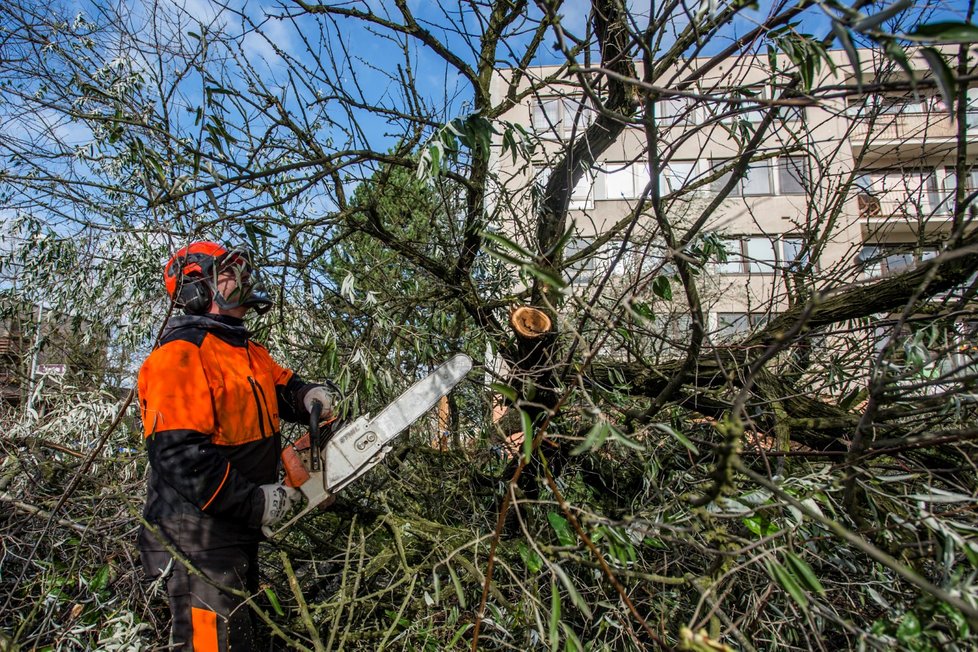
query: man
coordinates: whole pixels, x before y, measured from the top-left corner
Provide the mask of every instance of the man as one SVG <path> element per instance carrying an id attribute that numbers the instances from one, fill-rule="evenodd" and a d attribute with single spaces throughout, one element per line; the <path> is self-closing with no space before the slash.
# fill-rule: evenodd
<path id="1" fill-rule="evenodd" d="M 262 315 L 272 304 L 246 251 L 229 249 L 213 242 L 196 242 L 177 251 L 165 265 L 165 284 L 171 299 L 187 314 L 169 319 L 159 344 L 143 364 L 138 379 L 139 401 L 151 470 L 144 516 L 151 527 L 140 530 L 139 545 L 144 568 L 152 578 L 168 573 L 166 580 L 172 618 L 171 643 L 179 650 L 248 652 L 257 649 L 251 609 L 243 602 L 258 590 L 258 545 L 262 538 L 260 527 L 280 522 L 300 493 L 279 483 L 280 419 L 307 424 L 314 402 L 319 401 L 328 414 L 334 397 L 323 385 L 309 384 L 275 362 L 264 347 L 252 341 L 242 319 L 251 308 Z"/>

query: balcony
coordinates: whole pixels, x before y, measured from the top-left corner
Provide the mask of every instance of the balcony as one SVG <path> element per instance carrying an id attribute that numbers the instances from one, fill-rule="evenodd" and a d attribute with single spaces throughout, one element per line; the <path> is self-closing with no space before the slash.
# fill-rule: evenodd
<path id="1" fill-rule="evenodd" d="M 914 196 L 901 196 L 896 193 L 891 193 L 880 197 L 861 194 L 857 198 L 860 217 L 864 219 L 885 219 L 897 217 L 902 218 L 916 219 L 945 218 L 952 213 L 953 205 L 953 196 L 944 196 L 932 193 L 925 193 Z"/>
<path id="2" fill-rule="evenodd" d="M 854 149 L 883 147 L 890 148 L 897 142 L 904 144 L 908 142 L 922 143 L 928 141 L 944 145 L 957 136 L 957 126 L 947 113 L 927 112 L 909 112 L 894 114 L 882 114 L 872 118 L 856 117 L 852 123 L 853 127 L 849 136 Z"/>

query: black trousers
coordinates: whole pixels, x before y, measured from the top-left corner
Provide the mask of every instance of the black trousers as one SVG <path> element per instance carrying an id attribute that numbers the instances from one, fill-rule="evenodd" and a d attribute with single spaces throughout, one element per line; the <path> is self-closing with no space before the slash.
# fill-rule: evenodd
<path id="1" fill-rule="evenodd" d="M 184 552 L 194 568 L 190 568 L 174 558 L 166 582 L 172 621 L 170 642 L 173 650 L 188 652 L 257 652 L 268 647 L 267 642 L 261 643 L 254 613 L 243 596 L 233 594 L 232 589 L 252 596 L 258 592 L 258 543 Z M 169 553 L 143 550 L 141 554 L 144 568 L 150 577 L 159 577 L 172 559 Z"/>

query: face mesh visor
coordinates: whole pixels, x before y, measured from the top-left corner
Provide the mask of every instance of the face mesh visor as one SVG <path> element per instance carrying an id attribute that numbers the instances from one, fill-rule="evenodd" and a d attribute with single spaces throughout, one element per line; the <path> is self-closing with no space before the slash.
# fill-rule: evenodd
<path id="1" fill-rule="evenodd" d="M 215 270 L 218 278 L 230 276 L 235 280 L 234 288 L 225 295 L 220 292 L 215 292 L 215 299 L 222 309 L 231 309 L 245 306 L 250 307 L 260 314 L 265 312 L 272 306 L 272 301 L 265 287 L 261 272 L 252 262 L 253 258 L 251 252 L 244 248 L 235 248 L 228 251 L 220 260 Z"/>

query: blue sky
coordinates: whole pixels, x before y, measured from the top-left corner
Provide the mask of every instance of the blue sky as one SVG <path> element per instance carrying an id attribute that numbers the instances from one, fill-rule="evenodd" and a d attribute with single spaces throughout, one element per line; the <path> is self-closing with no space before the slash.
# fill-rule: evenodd
<path id="1" fill-rule="evenodd" d="M 265 82 L 282 90 L 284 101 L 297 110 L 314 98 L 312 90 L 304 90 L 297 96 L 289 92 L 287 70 L 276 53 L 276 47 L 295 58 L 296 63 L 306 66 L 323 57 L 328 48 L 349 55 L 342 70 L 330 71 L 345 89 L 362 88 L 365 103 L 404 109 L 403 99 L 398 95 L 397 80 L 405 60 L 399 44 L 378 28 L 372 28 L 353 18 L 340 19 L 324 33 L 319 32 L 320 19 L 301 15 L 293 21 L 281 17 L 295 10 L 291 2 L 252 1 L 235 5 L 255 24 L 261 24 L 261 34 L 250 30 L 241 17 L 210 0 L 160 0 L 159 11 L 181 16 L 183 22 L 177 29 L 189 43 L 191 31 L 201 31 L 196 22 L 203 22 L 237 37 L 244 57 L 256 68 Z M 470 84 L 437 55 L 411 38 L 407 42 L 417 92 L 436 113 L 435 122 L 444 122 L 471 112 L 471 92 Z M 471 65 L 476 59 L 475 38 L 465 39 L 463 33 L 480 33 L 479 16 L 470 11 L 454 14 L 441 3 L 430 0 L 409 0 L 409 4 L 419 23 Z M 359 144 L 382 152 L 392 145 L 403 127 L 363 109 L 357 109 L 354 115 L 368 142 Z M 729 28 L 726 38 L 715 38 L 708 44 L 706 53 L 719 50 L 739 35 L 753 28 L 771 9 L 769 0 L 757 10 L 745 10 Z M 561 7 L 562 24 L 569 33 L 584 34 L 590 5 L 587 0 L 567 0 Z M 967 4 L 963 0 L 917 4 L 917 10 L 934 10 L 934 19 L 963 19 Z M 80 124 L 53 120 L 53 134 L 71 144 L 83 144 L 93 136 Z M 350 119 L 336 107 L 328 107 L 329 116 L 340 125 L 340 129 L 325 127 L 317 134 L 324 144 L 331 135 L 337 148 L 345 146 L 341 128 L 350 126 Z M 828 18 L 817 6 L 807 11 L 799 28 L 820 36 L 828 31 Z M 188 107 L 201 103 L 200 79 L 191 73 L 180 87 Z M 131 22 L 138 27 L 151 21 L 143 0 L 126 0 Z M 552 48 L 554 39 L 551 33 L 539 49 L 535 64 L 558 63 L 561 55 Z M 382 0 L 362 0 L 341 5 L 387 15 L 391 4 Z M 96 16 L 103 0 L 85 0 L 74 5 L 74 12 L 84 11 Z M 647 13 L 654 4 L 631 0 L 630 6 L 635 15 Z M 514 57 L 519 57 L 528 35 L 513 38 Z M 322 211 L 330 207 L 310 195 L 308 209 Z M 16 129 L 43 132 L 44 125 L 18 123 Z M 175 115 L 176 119 L 192 123 L 191 113 Z M 514 63 L 502 54 L 501 67 Z M 0 130 L 10 130 L 15 123 L 7 122 Z M 537 12 L 535 3 L 529 3 L 530 12 Z M 152 66 L 151 61 L 136 64 Z M 301 37 L 308 38 L 308 47 Z"/>

